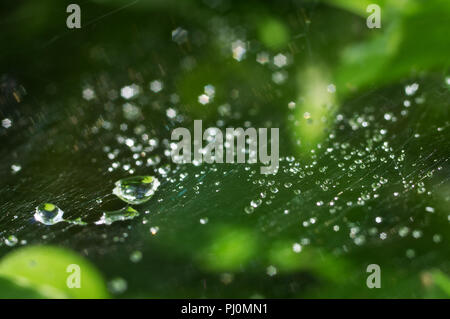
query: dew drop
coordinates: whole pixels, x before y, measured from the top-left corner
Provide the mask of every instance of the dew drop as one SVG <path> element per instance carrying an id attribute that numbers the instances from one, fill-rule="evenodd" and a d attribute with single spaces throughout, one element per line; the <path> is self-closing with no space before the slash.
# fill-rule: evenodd
<path id="1" fill-rule="evenodd" d="M 46 225 L 53 225 L 60 222 L 64 221 L 63 216 L 64 213 L 60 208 L 53 204 L 49 203 L 44 203 L 36 207 L 36 210 L 34 215 L 34 219 L 39 222 Z"/>
<path id="2" fill-rule="evenodd" d="M 134 218 L 139 215 L 139 212 L 134 209 L 131 207 L 127 207 L 114 211 L 104 212 L 100 219 L 96 222 L 95 223 L 95 224 L 100 225 L 104 224 L 105 225 L 111 225 L 113 222 L 120 221 L 130 220 Z"/>
<path id="3" fill-rule="evenodd" d="M 125 279 L 119 277 L 112 279 L 108 284 L 108 288 L 111 293 L 114 294 L 120 294 L 126 291 L 128 287 L 127 281 Z"/>
<path id="4" fill-rule="evenodd" d="M 67 222 L 71 224 L 82 226 L 84 226 L 88 224 L 85 222 L 80 218 L 76 218 L 75 220 L 64 220 Z"/>
<path id="5" fill-rule="evenodd" d="M 154 226 L 150 228 L 150 232 L 152 235 L 156 235 L 158 233 L 159 229 L 159 228 L 158 226 Z"/>
<path id="6" fill-rule="evenodd" d="M 4 241 L 6 245 L 11 247 L 16 245 L 18 242 L 18 238 L 16 236 L 12 235 L 11 235 L 7 237 Z"/>
<path id="7" fill-rule="evenodd" d="M 412 249 L 408 249 L 406 252 L 406 257 L 411 259 L 415 257 L 415 251 Z"/>
<path id="8" fill-rule="evenodd" d="M 13 164 L 11 167 L 11 170 L 13 174 L 15 174 L 19 172 L 22 168 L 21 166 L 17 164 Z"/>
<path id="9" fill-rule="evenodd" d="M 252 200 L 250 203 L 250 205 L 254 208 L 256 208 L 261 205 L 262 201 L 261 199 L 255 199 L 257 200 Z"/>
<path id="10" fill-rule="evenodd" d="M 436 235 L 433 235 L 433 242 L 437 243 L 441 242 L 442 238 L 442 236 L 438 234 L 434 234 Z"/>
<path id="11" fill-rule="evenodd" d="M 248 214 L 250 214 L 254 212 L 254 208 L 252 206 L 249 206 L 245 207 L 244 211 Z"/>
<path id="12" fill-rule="evenodd" d="M 267 267 L 266 271 L 267 275 L 271 276 L 271 277 L 276 275 L 277 273 L 277 268 L 275 266 L 271 265 Z"/>
<path id="13" fill-rule="evenodd" d="M 180 45 L 188 41 L 188 31 L 180 27 L 179 27 L 172 31 L 172 40 L 178 44 Z"/>
<path id="14" fill-rule="evenodd" d="M 435 211 L 436 210 L 432 207 L 427 206 L 426 208 L 425 206 L 425 211 L 429 212 L 430 213 L 434 213 Z"/>
<path id="15" fill-rule="evenodd" d="M 294 243 L 292 248 L 295 253 L 297 253 L 301 252 L 302 248 L 302 246 L 298 243 Z"/>
<path id="16" fill-rule="evenodd" d="M 140 251 L 135 251 L 131 253 L 130 257 L 130 261 L 134 263 L 139 263 L 137 262 L 141 261 L 142 257 L 142 252 Z"/>
<path id="17" fill-rule="evenodd" d="M 154 194 L 160 184 L 159 180 L 157 178 L 150 176 L 132 176 L 134 177 L 125 178 L 120 180 L 115 183 L 115 187 L 112 192 L 122 200 L 130 204 L 140 204 L 145 202 L 149 200 Z"/>

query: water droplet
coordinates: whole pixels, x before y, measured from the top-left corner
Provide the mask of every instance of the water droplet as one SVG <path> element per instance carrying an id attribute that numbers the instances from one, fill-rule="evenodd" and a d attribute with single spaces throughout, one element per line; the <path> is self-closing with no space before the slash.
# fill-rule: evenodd
<path id="1" fill-rule="evenodd" d="M 245 207 L 244 211 L 248 214 L 250 214 L 254 212 L 254 208 L 252 206 L 249 206 Z"/>
<path id="2" fill-rule="evenodd" d="M 171 108 L 169 108 L 168 110 L 167 108 L 166 114 L 168 118 L 172 119 L 176 117 L 177 115 L 177 113 L 175 109 Z"/>
<path id="3" fill-rule="evenodd" d="M 11 235 L 7 237 L 4 241 L 6 245 L 11 247 L 16 245 L 18 242 L 18 240 L 16 236 L 12 235 Z"/>
<path id="4" fill-rule="evenodd" d="M 155 80 L 150 83 L 150 90 L 156 93 L 160 92 L 164 87 L 163 82 L 162 82 L 158 80 Z"/>
<path id="5" fill-rule="evenodd" d="M 398 234 L 402 237 L 403 237 L 407 236 L 409 232 L 409 228 L 407 227 L 403 227 L 399 230 Z"/>
<path id="6" fill-rule="evenodd" d="M 406 252 L 406 256 L 411 259 L 412 258 L 416 257 L 415 256 L 415 251 L 412 249 L 408 249 Z"/>
<path id="7" fill-rule="evenodd" d="M 426 189 L 423 187 L 421 187 L 417 189 L 417 193 L 420 194 L 421 194 L 425 193 Z"/>
<path id="8" fill-rule="evenodd" d="M 231 283 L 233 281 L 234 277 L 234 275 L 230 273 L 224 273 L 220 275 L 221 279 L 221 282 L 226 285 Z"/>
<path id="9" fill-rule="evenodd" d="M 13 174 L 15 174 L 21 170 L 22 168 L 21 166 L 17 164 L 13 164 L 11 167 L 11 170 Z"/>
<path id="10" fill-rule="evenodd" d="M 277 273 L 277 268 L 275 266 L 271 265 L 272 266 L 267 267 L 266 271 L 267 275 L 272 276 L 276 275 Z"/>
<path id="11" fill-rule="evenodd" d="M 432 213 L 436 212 L 434 211 L 436 210 L 432 207 L 427 206 L 426 208 L 425 206 L 425 211 Z"/>
<path id="12" fill-rule="evenodd" d="M 328 94 L 329 93 L 335 93 L 336 91 L 336 86 L 333 84 L 329 84 L 327 87 Z"/>
<path id="13" fill-rule="evenodd" d="M 154 194 L 160 184 L 159 180 L 157 178 L 150 176 L 134 176 L 117 181 L 113 190 L 113 194 L 117 196 L 122 200 L 130 204 L 140 204 L 145 202 L 149 200 Z"/>
<path id="14" fill-rule="evenodd" d="M 12 121 L 10 119 L 6 118 L 2 120 L 2 126 L 5 128 L 10 128 L 12 125 Z"/>
<path id="15" fill-rule="evenodd" d="M 269 62 L 269 54 L 266 52 L 260 52 L 257 54 L 256 61 L 259 63 L 263 65 Z"/>
<path id="16" fill-rule="evenodd" d="M 257 200 L 252 200 L 250 203 L 251 207 L 256 208 L 262 203 L 262 200 L 260 199 L 255 199 Z"/>
<path id="17" fill-rule="evenodd" d="M 240 61 L 245 57 L 246 49 L 246 43 L 240 40 L 238 40 L 232 43 L 232 50 L 233 58 L 238 61 Z"/>
<path id="18" fill-rule="evenodd" d="M 437 243 L 441 242 L 442 238 L 442 236 L 438 234 L 434 234 L 436 235 L 433 235 L 433 240 L 436 244 Z"/>
<path id="19" fill-rule="evenodd" d="M 302 248 L 302 246 L 298 243 L 294 243 L 292 248 L 295 253 L 297 253 L 301 252 Z"/>
<path id="20" fill-rule="evenodd" d="M 66 222 L 76 225 L 83 226 L 87 225 L 87 223 L 83 221 L 82 220 L 81 218 L 77 218 L 74 220 L 65 220 Z"/>
<path id="21" fill-rule="evenodd" d="M 142 256 L 142 252 L 138 251 L 134 251 L 130 256 L 130 261 L 134 263 L 139 263 L 137 262 L 141 261 L 143 254 Z"/>
<path id="22" fill-rule="evenodd" d="M 60 208 L 53 204 L 49 203 L 44 203 L 36 207 L 36 211 L 34 215 L 34 219 L 39 222 L 46 225 L 53 225 L 62 221 L 64 221 L 63 216 L 64 213 Z"/>
<path id="23" fill-rule="evenodd" d="M 286 66 L 286 65 L 288 62 L 287 57 L 284 55 L 280 53 L 275 56 L 274 56 L 273 60 L 274 64 L 275 65 L 280 68 Z"/>
<path id="24" fill-rule="evenodd" d="M 159 229 L 159 227 L 157 226 L 152 227 L 150 228 L 150 232 L 152 235 L 156 235 L 158 233 Z"/>
<path id="25" fill-rule="evenodd" d="M 412 233 L 413 238 L 416 238 L 417 239 L 421 237 L 422 235 L 422 231 L 418 230 L 414 230 Z"/>
<path id="26" fill-rule="evenodd" d="M 111 293 L 114 294 L 120 294 L 126 291 L 128 286 L 126 280 L 122 278 L 118 277 L 113 279 L 108 283 L 108 288 Z"/>
<path id="27" fill-rule="evenodd" d="M 122 87 L 121 90 L 121 96 L 125 99 L 130 99 L 134 97 L 140 93 L 140 88 L 138 85 L 134 84 L 131 85 Z"/>
<path id="28" fill-rule="evenodd" d="M 180 27 L 178 27 L 178 28 L 172 31 L 172 40 L 178 44 L 180 45 L 188 40 L 188 31 Z"/>
<path id="29" fill-rule="evenodd" d="M 88 87 L 86 88 L 84 88 L 82 92 L 82 96 L 85 100 L 89 101 L 95 98 L 96 96 L 95 92 L 92 88 Z"/>
<path id="30" fill-rule="evenodd" d="M 104 224 L 107 225 L 111 225 L 113 222 L 120 221 L 130 220 L 134 218 L 139 215 L 139 214 L 140 213 L 131 207 L 127 207 L 114 211 L 106 212 L 105 211 L 101 217 L 95 224 L 100 225 Z"/>
<path id="31" fill-rule="evenodd" d="M 405 86 L 405 91 L 406 95 L 414 95 L 418 89 L 419 88 L 419 84 L 415 83 L 413 83 L 413 84 Z"/>
<path id="32" fill-rule="evenodd" d="M 204 105 L 209 103 L 211 99 L 208 95 L 204 94 L 200 94 L 202 95 L 198 96 L 198 102 L 203 105 Z"/>

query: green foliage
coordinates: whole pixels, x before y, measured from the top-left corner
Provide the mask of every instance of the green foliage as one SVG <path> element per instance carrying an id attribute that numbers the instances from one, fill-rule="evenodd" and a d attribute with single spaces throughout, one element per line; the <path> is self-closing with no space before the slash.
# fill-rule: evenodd
<path id="1" fill-rule="evenodd" d="M 445 294 L 441 297 L 450 298 L 450 277 L 438 270 L 436 270 L 431 273 L 432 280 L 434 285 L 442 291 Z"/>
<path id="2" fill-rule="evenodd" d="M 0 262 L 0 276 L 4 278 L 0 283 L 0 295 L 10 297 L 8 290 L 11 289 L 15 294 L 25 293 L 23 297 L 30 298 L 41 296 L 56 298 L 104 298 L 108 297 L 105 285 L 101 276 L 91 263 L 73 252 L 60 248 L 48 246 L 31 246 L 16 250 L 2 258 Z M 66 271 L 68 266 L 74 264 L 79 266 L 81 270 L 81 288 L 69 288 L 67 284 L 67 278 L 71 273 Z"/>
<path id="3" fill-rule="evenodd" d="M 447 53 L 450 49 L 450 42 L 446 35 L 450 27 L 450 2 L 443 0 L 422 1 L 412 0 L 393 1 L 381 3 L 381 19 L 383 24 L 381 29 L 372 29 L 367 40 L 352 45 L 343 51 L 341 61 L 337 66 L 336 81 L 343 90 L 342 95 L 369 87 L 386 85 L 407 77 L 420 74 L 425 71 L 431 71 L 441 69 L 445 69 L 450 65 Z M 365 17 L 370 14 L 365 12 L 366 4 L 362 1 L 332 1 L 334 5 L 357 12 Z"/>
<path id="4" fill-rule="evenodd" d="M 233 226 L 227 227 L 223 226 L 215 232 L 211 242 L 199 256 L 201 258 L 200 265 L 208 269 L 219 272 L 222 271 L 235 271 L 244 266 L 256 255 L 257 243 L 257 239 L 252 231 L 247 229 L 240 229 Z"/>
<path id="5" fill-rule="evenodd" d="M 259 37 L 262 43 L 269 48 L 276 50 L 284 49 L 287 45 L 290 38 L 289 30 L 286 26 L 282 21 L 272 17 L 268 17 L 260 22 L 258 29 Z"/>
<path id="6" fill-rule="evenodd" d="M 9 278 L 0 277 L 0 299 L 13 299 L 17 298 L 24 299 L 33 299 L 56 298 L 64 298 L 65 296 L 58 293 L 59 292 L 51 291 L 47 290 L 39 291 L 30 287 L 25 283 L 15 282 Z"/>

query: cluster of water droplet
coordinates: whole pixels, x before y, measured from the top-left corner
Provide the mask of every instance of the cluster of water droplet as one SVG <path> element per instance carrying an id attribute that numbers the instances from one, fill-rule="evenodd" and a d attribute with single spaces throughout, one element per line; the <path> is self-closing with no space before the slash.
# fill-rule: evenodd
<path id="1" fill-rule="evenodd" d="M 149 200 L 154 194 L 160 184 L 158 180 L 151 176 L 137 176 L 123 179 L 116 182 L 113 194 L 117 195 L 120 199 L 130 204 L 141 204 Z M 45 225 L 54 225 L 61 222 L 65 222 L 76 225 L 83 226 L 88 225 L 80 218 L 72 220 L 67 220 L 63 218 L 64 212 L 61 208 L 51 203 L 43 203 L 36 207 L 34 215 L 34 220 Z M 99 220 L 94 224 L 101 225 L 110 225 L 114 222 L 119 221 L 123 221 L 132 219 L 139 215 L 138 211 L 131 207 L 127 206 L 126 207 L 115 211 L 104 212 Z M 5 245 L 12 246 L 17 243 L 17 237 L 11 236 L 5 239 Z"/>

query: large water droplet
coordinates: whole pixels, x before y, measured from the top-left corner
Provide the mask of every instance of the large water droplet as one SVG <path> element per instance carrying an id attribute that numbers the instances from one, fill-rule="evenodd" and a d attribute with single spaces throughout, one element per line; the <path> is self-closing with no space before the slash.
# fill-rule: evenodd
<path id="1" fill-rule="evenodd" d="M 60 208 L 53 204 L 49 203 L 44 203 L 36 207 L 36 211 L 34 215 L 35 220 L 43 224 L 48 225 L 53 225 L 62 221 L 64 221 L 63 216 L 64 213 Z"/>
<path id="2" fill-rule="evenodd" d="M 114 211 L 106 212 L 105 211 L 101 217 L 95 224 L 100 225 L 104 224 L 106 225 L 110 225 L 114 222 L 119 221 L 123 221 L 132 219 L 139 215 L 139 212 L 134 209 L 131 207 L 127 207 Z"/>
<path id="3" fill-rule="evenodd" d="M 154 194 L 160 184 L 159 180 L 157 178 L 150 176 L 134 176 L 117 181 L 113 190 L 113 194 L 114 194 L 124 201 L 130 204 L 140 204 L 145 202 L 149 200 Z"/>

